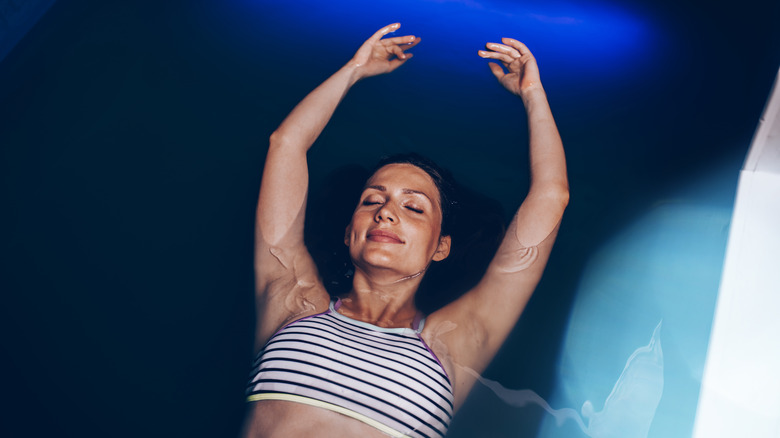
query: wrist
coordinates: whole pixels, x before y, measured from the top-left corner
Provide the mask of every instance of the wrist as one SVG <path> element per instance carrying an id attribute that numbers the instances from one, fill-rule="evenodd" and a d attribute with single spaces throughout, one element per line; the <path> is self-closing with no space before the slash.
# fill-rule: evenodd
<path id="1" fill-rule="evenodd" d="M 349 85 L 351 86 L 353 85 L 365 77 L 361 72 L 362 70 L 360 64 L 354 61 L 354 59 L 352 59 L 339 70 L 348 77 Z"/>
<path id="2" fill-rule="evenodd" d="M 529 104 L 534 102 L 538 100 L 546 100 L 546 94 L 540 82 L 536 82 L 531 84 L 525 88 L 521 89 L 518 95 L 523 100 L 524 104 Z"/>

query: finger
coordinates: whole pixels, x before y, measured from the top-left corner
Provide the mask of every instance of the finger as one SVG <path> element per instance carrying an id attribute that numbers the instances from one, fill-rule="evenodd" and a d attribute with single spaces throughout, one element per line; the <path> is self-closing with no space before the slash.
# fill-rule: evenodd
<path id="1" fill-rule="evenodd" d="M 404 52 L 399 46 L 395 45 L 396 46 L 391 46 L 388 48 L 390 52 L 394 55 L 399 59 L 406 59 L 409 54 L 404 53 Z"/>
<path id="2" fill-rule="evenodd" d="M 394 23 L 384 27 L 380 29 L 372 35 L 369 39 L 371 41 L 375 41 L 381 39 L 385 35 L 389 33 L 393 32 L 400 28 L 400 23 Z"/>
<path id="3" fill-rule="evenodd" d="M 527 46 L 523 43 L 517 40 L 510 38 L 502 38 L 502 42 L 507 45 L 512 47 L 517 50 L 520 54 L 524 56 L 526 55 L 530 55 L 531 53 Z"/>
<path id="4" fill-rule="evenodd" d="M 415 37 L 411 42 L 404 44 L 402 44 L 400 45 L 403 50 L 406 50 L 410 49 L 418 44 L 421 40 L 421 38 L 419 37 Z"/>
<path id="5" fill-rule="evenodd" d="M 411 43 L 407 44 L 402 44 L 395 47 L 397 47 L 403 52 L 407 55 L 411 53 L 407 52 L 407 51 L 411 49 L 419 43 L 420 39 L 418 38 Z"/>
<path id="6" fill-rule="evenodd" d="M 414 55 L 410 53 L 408 54 L 404 54 L 407 56 L 403 59 L 399 58 L 395 58 L 390 61 L 389 62 L 389 66 L 387 71 L 388 73 L 393 71 L 403 64 L 404 63 Z"/>
<path id="7" fill-rule="evenodd" d="M 412 35 L 403 36 L 388 38 L 381 40 L 385 44 L 392 44 L 399 45 L 410 44 L 414 42 L 417 38 Z"/>
<path id="8" fill-rule="evenodd" d="M 520 52 L 514 48 L 507 45 L 500 44 L 496 43 L 487 43 L 486 46 L 487 49 L 505 54 L 511 56 L 512 58 L 516 58 L 521 56 Z"/>
<path id="9" fill-rule="evenodd" d="M 413 37 L 398 37 L 401 39 L 397 40 L 396 38 L 390 38 L 381 41 L 383 42 L 388 41 L 384 45 L 388 52 L 395 53 L 395 49 L 391 48 L 394 46 L 400 48 L 401 51 L 405 51 L 410 49 L 415 46 L 420 42 L 420 38 Z M 395 55 L 398 56 L 398 54 Z"/>
<path id="10" fill-rule="evenodd" d="M 489 62 L 488 65 L 491 71 L 497 79 L 501 80 L 501 79 L 505 74 L 504 70 L 497 64 L 493 62 Z"/>
<path id="11" fill-rule="evenodd" d="M 516 58 L 505 54 L 493 51 L 486 51 L 482 50 L 477 53 L 482 57 L 485 58 L 495 59 L 500 61 L 508 65 L 513 62 Z"/>

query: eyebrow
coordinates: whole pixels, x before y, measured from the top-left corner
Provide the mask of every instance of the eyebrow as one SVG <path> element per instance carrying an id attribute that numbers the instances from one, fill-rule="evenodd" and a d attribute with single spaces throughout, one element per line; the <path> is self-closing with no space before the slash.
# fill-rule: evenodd
<path id="1" fill-rule="evenodd" d="M 432 199 L 425 193 L 421 191 L 407 188 L 403 188 L 402 191 L 405 194 L 416 194 L 421 195 L 428 199 L 431 203 L 435 205 Z M 364 190 L 369 189 L 374 189 L 383 192 L 387 191 L 386 187 L 381 185 L 369 185 L 364 188 Z"/>

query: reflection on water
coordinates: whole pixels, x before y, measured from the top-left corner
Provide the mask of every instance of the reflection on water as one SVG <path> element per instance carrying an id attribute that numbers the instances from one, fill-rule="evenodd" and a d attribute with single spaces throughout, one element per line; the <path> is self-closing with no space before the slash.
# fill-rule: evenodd
<path id="1" fill-rule="evenodd" d="M 531 390 L 514 390 L 503 387 L 500 383 L 479 376 L 472 370 L 466 370 L 510 406 L 521 407 L 530 403 L 542 408 L 555 418 L 559 426 L 566 420 L 573 420 L 586 435 L 592 438 L 646 438 L 662 395 L 664 382 L 663 357 L 660 338 L 661 321 L 654 330 L 649 344 L 636 349 L 629 357 L 623 370 L 606 400 L 601 411 L 596 412 L 590 399 L 582 405 L 581 415 L 573 408 L 554 409 L 541 397 Z"/>
<path id="2" fill-rule="evenodd" d="M 528 389 L 518 390 L 514 390 L 503 387 L 500 383 L 492 380 L 483 378 L 471 369 L 465 368 L 468 372 L 497 395 L 501 400 L 510 405 L 516 407 L 522 407 L 529 403 L 537 405 L 541 407 L 556 418 L 557 425 L 561 425 L 565 420 L 570 419 L 576 422 L 582 430 L 587 432 L 582 419 L 576 410 L 569 408 L 557 409 L 553 409 L 543 398 L 533 391 Z"/>
<path id="3" fill-rule="evenodd" d="M 629 358 L 623 371 L 604 404 L 604 408 L 599 412 L 595 412 L 591 402 L 587 401 L 583 404 L 582 413 L 589 421 L 586 433 L 593 438 L 646 438 L 663 391 L 663 355 L 660 339 L 661 322 L 659 322 L 648 345 L 638 348 Z"/>

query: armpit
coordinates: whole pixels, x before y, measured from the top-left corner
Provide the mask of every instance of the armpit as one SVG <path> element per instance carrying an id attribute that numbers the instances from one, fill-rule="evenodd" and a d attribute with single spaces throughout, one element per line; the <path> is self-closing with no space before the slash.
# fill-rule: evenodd
<path id="1" fill-rule="evenodd" d="M 538 258 L 538 248 L 535 246 L 531 247 L 519 247 L 511 251 L 507 251 L 499 250 L 494 260 L 495 267 L 502 272 L 509 273 L 513 273 L 521 271 L 531 267 Z"/>
<path id="2" fill-rule="evenodd" d="M 297 319 L 303 315 L 314 313 L 317 309 L 327 305 L 327 301 L 315 294 L 311 296 L 312 294 L 307 295 L 303 293 L 295 293 L 288 295 L 285 301 L 285 310 L 289 312 L 289 316 L 285 322 L 286 323 Z"/>
<path id="3" fill-rule="evenodd" d="M 293 261 L 291 255 L 286 254 L 284 250 L 278 247 L 270 247 L 268 250 L 271 255 L 281 264 L 283 268 L 288 269 L 292 266 Z"/>
<path id="4" fill-rule="evenodd" d="M 319 306 L 327 305 L 327 299 L 323 300 L 327 295 L 322 287 L 315 264 L 308 253 L 275 247 L 270 247 L 268 250 L 278 264 L 274 269 L 277 271 L 272 286 L 269 291 L 269 295 L 273 298 L 279 294 L 284 297 L 284 310 L 294 316 L 313 311 Z"/>

